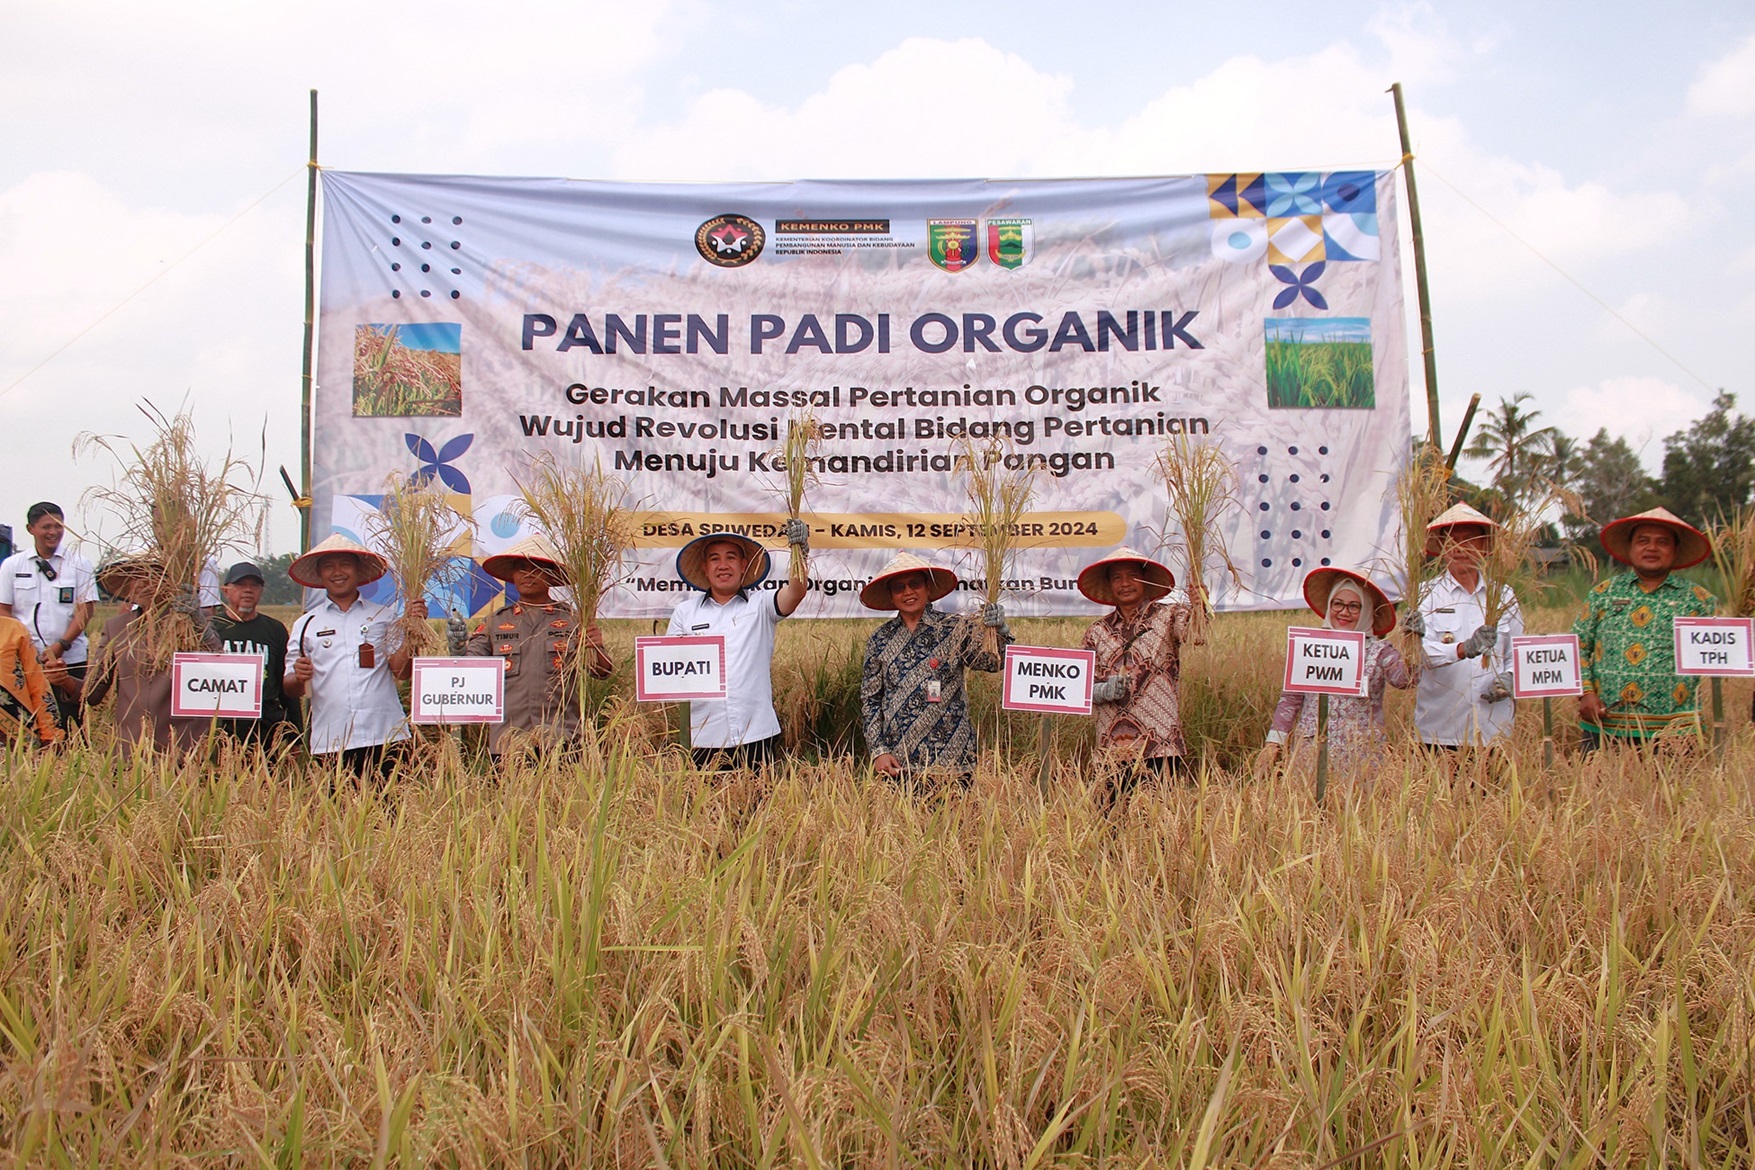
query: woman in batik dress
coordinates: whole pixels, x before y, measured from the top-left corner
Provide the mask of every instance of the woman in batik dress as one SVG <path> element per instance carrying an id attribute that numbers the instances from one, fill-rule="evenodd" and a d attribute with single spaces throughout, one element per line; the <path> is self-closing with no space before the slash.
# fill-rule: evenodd
<path id="1" fill-rule="evenodd" d="M 1187 604 L 1165 601 L 1175 584 L 1172 572 L 1164 565 L 1125 546 L 1082 570 L 1076 582 L 1081 593 L 1094 602 L 1115 607 L 1113 612 L 1089 626 L 1080 645 L 1095 654 L 1093 706 L 1101 764 L 1118 769 L 1117 787 L 1130 791 L 1146 771 L 1161 775 L 1185 771 L 1186 746 L 1180 711 L 1180 653 L 1187 636 L 1192 611 Z"/>
<path id="2" fill-rule="evenodd" d="M 1382 637 L 1395 627 L 1395 610 L 1385 594 L 1361 574 L 1338 568 L 1320 568 L 1307 575 L 1303 593 L 1312 610 L 1323 616 L 1323 627 L 1341 630 L 1367 629 L 1363 668 L 1367 691 L 1364 698 L 1330 696 L 1327 729 L 1330 769 L 1338 777 L 1366 777 L 1387 745 L 1382 709 L 1386 685 L 1405 690 L 1411 683 L 1410 673 L 1399 651 Z M 1291 739 L 1314 744 L 1319 706 L 1317 696 L 1284 691 L 1275 709 L 1265 746 L 1256 757 L 1255 773 L 1264 775 L 1283 759 Z"/>

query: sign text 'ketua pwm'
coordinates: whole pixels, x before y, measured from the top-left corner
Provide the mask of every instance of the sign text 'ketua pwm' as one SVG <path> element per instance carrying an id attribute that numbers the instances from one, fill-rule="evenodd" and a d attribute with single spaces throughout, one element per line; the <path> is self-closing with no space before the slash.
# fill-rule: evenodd
<path id="1" fill-rule="evenodd" d="M 1364 660 L 1366 641 L 1363 632 L 1316 628 L 1291 627 L 1288 631 L 1287 654 L 1284 689 L 1293 692 L 1351 697 L 1365 696 Z"/>

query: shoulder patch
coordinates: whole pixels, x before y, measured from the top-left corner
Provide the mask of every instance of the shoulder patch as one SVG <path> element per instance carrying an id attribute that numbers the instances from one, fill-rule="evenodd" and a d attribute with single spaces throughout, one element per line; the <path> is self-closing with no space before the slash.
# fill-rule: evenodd
<path id="1" fill-rule="evenodd" d="M 497 627 L 500 631 L 515 631 L 518 626 L 514 623 L 499 623 Z"/>
<path id="2" fill-rule="evenodd" d="M 568 627 L 571 623 L 565 620 L 558 619 L 550 622 L 550 627 L 556 629 L 563 629 Z"/>

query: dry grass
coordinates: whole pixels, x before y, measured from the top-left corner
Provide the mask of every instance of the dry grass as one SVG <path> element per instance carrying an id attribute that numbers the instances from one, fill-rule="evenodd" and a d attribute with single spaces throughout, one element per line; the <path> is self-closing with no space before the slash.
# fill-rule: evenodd
<path id="1" fill-rule="evenodd" d="M 801 518 L 807 489 L 818 481 L 818 474 L 811 469 L 811 458 L 821 446 L 821 434 L 814 414 L 808 413 L 789 419 L 784 441 L 779 454 L 785 473 L 785 501 L 788 518 L 796 520 Z M 808 575 L 808 555 L 803 548 L 793 545 L 790 550 L 788 580 L 804 580 Z"/>
<path id="2" fill-rule="evenodd" d="M 1157 469 L 1166 492 L 1169 513 L 1181 530 L 1187 568 L 1186 583 L 1192 609 L 1191 640 L 1201 642 L 1214 613 L 1206 580 L 1208 570 L 1218 566 L 1239 584 L 1240 576 L 1226 546 L 1219 520 L 1239 502 L 1239 483 L 1235 466 L 1218 445 L 1181 435 L 1168 439 L 1158 456 Z"/>
<path id="3" fill-rule="evenodd" d="M 964 440 L 958 466 L 964 482 L 967 506 L 966 521 L 972 529 L 984 579 L 984 600 L 989 604 L 999 604 L 1005 580 L 1009 577 L 1019 540 L 1019 525 L 1027 513 L 1035 491 L 1039 466 L 1023 459 L 1016 468 L 1007 466 L 1007 456 L 1013 453 L 1007 440 L 982 441 Z M 983 626 L 984 647 L 990 655 L 998 652 L 998 629 Z"/>
<path id="4" fill-rule="evenodd" d="M 1499 627 L 1517 597 L 1527 606 L 1550 590 L 1555 584 L 1533 553 L 1547 532 L 1547 519 L 1559 513 L 1584 517 L 1582 502 L 1576 494 L 1549 484 L 1527 510 L 1504 516 L 1479 567 L 1485 591 L 1483 625 Z M 1570 545 L 1567 552 L 1594 577 L 1596 566 L 1594 556 L 1581 545 Z"/>
<path id="5" fill-rule="evenodd" d="M 259 548 L 266 521 L 266 498 L 258 491 L 260 462 L 253 466 L 229 450 L 216 462 L 205 461 L 198 450 L 192 417 L 185 412 L 170 416 L 145 401 L 138 406 L 154 436 L 143 445 L 118 436 L 83 434 L 74 442 L 74 457 L 102 452 L 116 463 L 114 486 L 89 490 L 82 501 L 104 513 L 115 528 L 103 534 L 105 543 L 129 553 L 154 553 L 164 566 L 156 601 L 136 624 L 147 661 L 166 666 L 174 653 L 206 648 L 191 618 L 171 605 L 179 593 L 198 594 L 204 570 L 217 565 L 226 551 Z"/>
<path id="6" fill-rule="evenodd" d="M 1724 519 L 1709 532 L 1712 545 L 1712 560 L 1720 576 L 1721 609 L 1728 616 L 1755 616 L 1755 508 L 1737 509 L 1729 519 Z"/>
<path id="7" fill-rule="evenodd" d="M 473 522 L 459 514 L 449 501 L 449 493 L 436 478 L 417 483 L 397 474 L 387 479 L 383 501 L 368 523 L 368 544 L 386 557 L 390 574 L 407 605 L 423 598 L 429 586 L 447 587 L 460 579 L 464 568 L 453 556 L 452 548 L 461 531 L 473 530 Z M 443 648 L 444 641 L 429 621 L 405 610 L 395 623 L 401 644 L 417 655 L 433 654 Z"/>
<path id="8" fill-rule="evenodd" d="M 1427 557 L 1427 525 L 1451 504 L 1450 473 L 1441 451 L 1428 444 L 1420 447 L 1397 479 L 1396 490 L 1401 528 L 1401 539 L 1396 562 L 1391 567 L 1391 576 L 1403 614 L 1417 612 L 1428 583 L 1442 570 L 1442 561 Z M 1418 637 L 1405 630 L 1400 630 L 1401 654 L 1416 677 L 1424 661 Z"/>
<path id="9" fill-rule="evenodd" d="M 1539 776 L 1539 712 L 1525 709 L 1512 754 L 1498 775 L 1466 771 L 1458 783 L 1420 757 L 1394 758 L 1369 788 L 1337 786 L 1322 809 L 1301 781 L 1251 784 L 1235 771 L 1143 795 L 1106 820 L 1070 751 L 1046 800 L 1037 794 L 1026 738 L 963 799 L 917 803 L 835 761 L 797 766 L 763 788 L 705 781 L 685 766 L 648 710 L 612 720 L 601 767 L 534 765 L 489 778 L 440 743 L 419 778 L 362 793 L 224 758 L 180 768 L 96 751 L 12 758 L 0 794 L 0 1156 L 22 1164 L 321 1164 L 643 1166 L 1743 1166 L 1755 1153 L 1755 861 L 1755 742 L 1742 724 L 1722 767 L 1703 757 L 1570 759 Z M 1221 615 L 1185 675 L 1195 742 L 1261 741 L 1287 615 Z M 780 655 L 791 666 L 867 624 L 785 623 Z M 1080 622 L 1025 623 L 1030 641 L 1070 640 Z M 1568 614 L 1533 610 L 1534 628 L 1559 628 Z M 633 627 L 611 632 L 618 661 Z"/>
<path id="10" fill-rule="evenodd" d="M 601 596 L 618 578 L 633 536 L 626 484 L 595 466 L 568 465 L 544 454 L 518 482 L 524 512 L 551 543 L 567 576 L 573 604 L 583 627 L 595 621 Z"/>

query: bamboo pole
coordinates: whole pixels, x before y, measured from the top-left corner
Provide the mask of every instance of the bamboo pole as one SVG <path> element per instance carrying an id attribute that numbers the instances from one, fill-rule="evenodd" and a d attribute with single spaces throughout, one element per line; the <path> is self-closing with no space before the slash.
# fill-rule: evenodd
<path id="1" fill-rule="evenodd" d="M 1724 748 L 1724 731 L 1725 725 L 1723 700 L 1722 679 L 1716 675 L 1710 679 L 1713 726 L 1713 746 L 1715 755 L 1722 755 Z"/>
<path id="2" fill-rule="evenodd" d="M 1476 392 L 1471 397 L 1461 424 L 1446 461 L 1447 468 L 1453 471 L 1461 454 L 1482 396 Z"/>
<path id="3" fill-rule="evenodd" d="M 301 494 L 296 504 L 301 510 L 301 552 L 311 548 L 312 428 L 313 359 L 315 295 L 314 272 L 314 244 L 319 166 L 318 161 L 318 90 L 312 89 L 309 94 L 309 138 L 307 208 L 305 247 L 305 290 L 301 408 Z"/>
<path id="4" fill-rule="evenodd" d="M 1543 746 L 1543 765 L 1545 770 L 1551 770 L 1554 762 L 1554 750 L 1552 701 L 1551 697 L 1543 697 L 1543 725 L 1544 729 Z"/>
<path id="5" fill-rule="evenodd" d="M 1401 166 L 1407 191 L 1414 258 L 1429 420 L 1429 440 L 1433 447 L 1442 450 L 1442 440 L 1436 364 L 1423 232 L 1413 165 L 1413 157 L 1401 85 L 1398 81 L 1389 90 L 1393 97 L 1402 152 Z"/>
<path id="6" fill-rule="evenodd" d="M 1317 755 L 1315 768 L 1316 800 L 1320 805 L 1325 797 L 1328 775 L 1329 753 L 1327 729 L 1329 712 L 1329 696 L 1321 693 L 1318 697 L 1317 720 Z"/>

